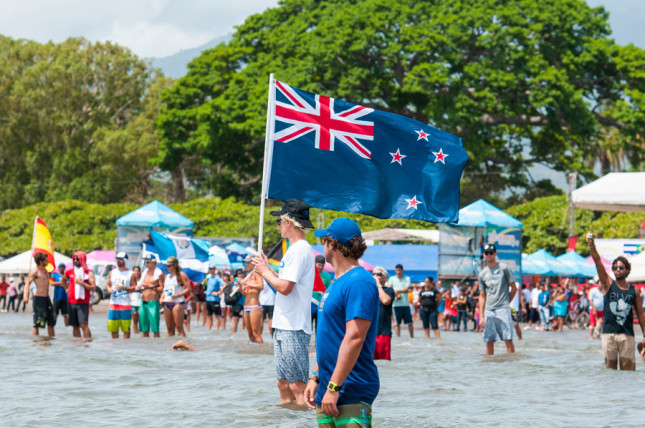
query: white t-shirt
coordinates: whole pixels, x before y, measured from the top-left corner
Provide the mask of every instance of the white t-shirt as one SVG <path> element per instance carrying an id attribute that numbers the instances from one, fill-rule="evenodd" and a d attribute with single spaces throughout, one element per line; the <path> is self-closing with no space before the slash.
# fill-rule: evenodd
<path id="1" fill-rule="evenodd" d="M 589 299 L 597 311 L 604 311 L 604 296 L 602 292 L 603 291 L 600 291 L 598 287 L 593 287 L 589 292 Z"/>
<path id="2" fill-rule="evenodd" d="M 265 306 L 273 306 L 275 302 L 276 297 L 276 293 L 268 284 L 264 279 L 264 286 L 259 294 L 259 301 L 260 305 Z"/>
<path id="3" fill-rule="evenodd" d="M 130 305 L 130 299 L 129 294 L 127 290 L 116 290 L 116 286 L 121 286 L 127 289 L 130 285 L 132 271 L 128 270 L 122 271 L 118 269 L 114 269 L 110 272 L 111 278 L 110 276 L 113 292 L 110 297 L 110 303 L 117 305 Z"/>
<path id="4" fill-rule="evenodd" d="M 520 291 L 518 290 L 515 294 L 514 298 L 511 300 L 510 304 L 510 308 L 511 308 L 513 312 L 518 312 L 520 309 L 520 301 L 521 303 L 520 296 Z M 509 294 L 510 294 L 512 290 L 510 286 L 509 287 Z"/>
<path id="5" fill-rule="evenodd" d="M 518 290 L 518 292 L 521 291 L 523 294 L 524 299 L 525 303 L 530 303 L 532 293 L 531 289 L 527 288 L 523 288 L 520 290 Z"/>
<path id="6" fill-rule="evenodd" d="M 274 305 L 273 328 L 285 330 L 302 330 L 307 334 L 312 334 L 311 317 L 311 308 L 310 304 L 312 295 L 315 275 L 315 265 L 312 249 L 306 240 L 299 240 L 289 247 L 281 262 L 279 270 L 279 278 L 296 283 L 291 292 L 287 296 L 277 291 Z"/>
<path id="7" fill-rule="evenodd" d="M 536 286 L 531 292 L 531 302 L 530 307 L 533 308 L 538 308 L 539 304 L 539 297 L 540 291 Z"/>

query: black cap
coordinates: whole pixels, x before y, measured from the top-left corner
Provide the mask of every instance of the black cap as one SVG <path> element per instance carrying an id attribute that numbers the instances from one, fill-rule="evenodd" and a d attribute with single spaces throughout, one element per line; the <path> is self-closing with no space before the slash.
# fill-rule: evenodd
<path id="1" fill-rule="evenodd" d="M 496 252 L 496 248 L 494 244 L 492 243 L 487 243 L 484 247 L 484 251 L 491 251 Z"/>
<path id="2" fill-rule="evenodd" d="M 294 219 L 298 221 L 303 227 L 308 228 L 312 228 L 314 227 L 310 220 L 309 213 L 310 207 L 304 202 L 298 199 L 288 199 L 279 211 L 271 211 L 270 214 L 274 216 L 281 216 L 285 214 Z"/>
<path id="3" fill-rule="evenodd" d="M 323 255 L 319 255 L 315 257 L 315 263 L 319 264 L 317 263 L 325 264 L 326 261 L 324 256 Z"/>

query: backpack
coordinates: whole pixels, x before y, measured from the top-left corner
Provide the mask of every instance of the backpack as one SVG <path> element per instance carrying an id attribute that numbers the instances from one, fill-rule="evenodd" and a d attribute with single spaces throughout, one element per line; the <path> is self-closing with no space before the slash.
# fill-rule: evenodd
<path id="1" fill-rule="evenodd" d="M 224 299 L 226 304 L 231 306 L 236 304 L 238 302 L 239 298 L 239 291 L 235 293 L 231 296 L 231 293 L 233 289 L 233 286 L 229 284 L 225 287 L 224 292 Z"/>

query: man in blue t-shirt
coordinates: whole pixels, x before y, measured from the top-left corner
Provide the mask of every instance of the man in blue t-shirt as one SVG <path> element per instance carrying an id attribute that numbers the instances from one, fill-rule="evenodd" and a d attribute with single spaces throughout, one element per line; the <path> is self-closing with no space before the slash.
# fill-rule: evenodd
<path id="1" fill-rule="evenodd" d="M 312 408 L 316 408 L 318 425 L 347 424 L 348 419 L 361 426 L 371 427 L 371 406 L 379 391 L 379 376 L 374 360 L 374 354 L 378 321 L 379 296 L 376 284 L 369 272 L 359 266 L 358 260 L 367 248 L 359 227 L 352 219 L 338 218 L 326 229 L 317 230 L 313 235 L 322 238 L 326 260 L 334 266 L 336 277 L 333 286 L 326 291 L 319 306 L 316 348 L 316 364 L 304 393 L 305 402 Z"/>
<path id="2" fill-rule="evenodd" d="M 54 286 L 53 303 L 53 310 L 56 322 L 59 313 L 63 315 L 65 326 L 69 326 L 68 313 L 68 306 L 66 288 L 66 284 L 61 281 L 65 272 L 66 265 L 63 263 L 59 263 L 58 267 L 58 271 L 55 271 L 50 275 L 53 281 L 52 285 Z"/>
<path id="3" fill-rule="evenodd" d="M 205 296 L 207 312 L 206 323 L 209 330 L 212 328 L 213 321 L 212 317 L 215 316 L 215 330 L 219 330 L 221 322 L 221 312 L 219 292 L 223 282 L 219 275 L 216 272 L 216 266 L 210 266 L 208 274 L 205 279 Z"/>

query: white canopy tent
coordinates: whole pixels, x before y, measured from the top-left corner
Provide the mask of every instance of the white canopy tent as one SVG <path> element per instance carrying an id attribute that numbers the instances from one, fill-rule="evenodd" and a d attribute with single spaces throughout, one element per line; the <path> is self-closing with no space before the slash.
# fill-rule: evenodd
<path id="1" fill-rule="evenodd" d="M 363 239 L 375 241 L 375 240 L 384 241 L 430 241 L 435 243 L 439 242 L 440 235 L 438 230 L 413 229 L 391 228 L 386 228 L 362 233 Z"/>
<path id="2" fill-rule="evenodd" d="M 573 202 L 576 207 L 599 211 L 641 212 L 645 210 L 645 172 L 619 172 L 608 174 L 593 182 L 573 191 L 572 196 Z"/>
<path id="3" fill-rule="evenodd" d="M 28 249 L 27 251 L 0 262 L 0 275 L 11 275 L 28 274 L 31 265 L 31 268 L 35 267 L 35 263 L 33 262 L 32 251 Z M 54 257 L 56 264 L 62 263 L 69 264 L 73 261 L 70 258 L 58 252 L 54 252 Z"/>

